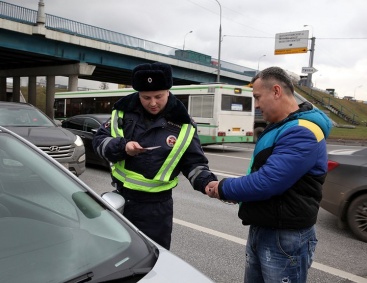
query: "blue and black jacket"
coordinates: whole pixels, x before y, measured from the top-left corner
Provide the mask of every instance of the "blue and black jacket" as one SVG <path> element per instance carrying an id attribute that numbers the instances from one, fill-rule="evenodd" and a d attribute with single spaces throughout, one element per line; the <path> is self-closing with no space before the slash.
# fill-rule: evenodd
<path id="1" fill-rule="evenodd" d="M 332 126 L 329 118 L 322 112 L 314 107 L 309 102 L 302 103 L 299 110 L 290 114 L 287 118 L 280 122 L 268 125 L 258 140 L 247 175 L 237 178 L 231 178 L 223 179 L 219 185 L 219 192 L 221 199 L 237 201 L 241 203 L 238 214 L 244 225 L 255 225 L 265 227 L 285 229 L 299 229 L 309 227 L 316 223 L 317 215 L 322 195 L 322 186 L 327 173 L 327 156 L 326 141 Z"/>

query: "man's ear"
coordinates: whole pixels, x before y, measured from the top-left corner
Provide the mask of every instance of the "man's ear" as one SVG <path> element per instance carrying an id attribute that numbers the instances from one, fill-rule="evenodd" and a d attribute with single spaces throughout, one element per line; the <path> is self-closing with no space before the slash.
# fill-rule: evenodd
<path id="1" fill-rule="evenodd" d="M 275 84 L 274 86 L 273 84 L 273 89 L 275 98 L 278 99 L 281 97 L 281 87 L 279 85 Z"/>

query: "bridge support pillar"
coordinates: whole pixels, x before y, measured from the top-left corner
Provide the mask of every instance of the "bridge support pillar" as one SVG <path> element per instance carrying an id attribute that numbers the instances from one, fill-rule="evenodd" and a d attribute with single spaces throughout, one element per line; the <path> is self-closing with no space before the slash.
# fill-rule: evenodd
<path id="1" fill-rule="evenodd" d="M 32 104 L 32 105 L 36 106 L 36 99 L 37 95 L 36 86 L 36 76 L 29 76 L 28 79 L 28 103 Z"/>
<path id="2" fill-rule="evenodd" d="M 0 77 L 0 101 L 6 101 L 7 99 L 7 88 L 6 77 Z"/>
<path id="3" fill-rule="evenodd" d="M 13 77 L 13 89 L 12 100 L 15 102 L 20 102 L 20 92 L 21 94 L 20 85 L 20 77 L 16 76 L 18 77 Z"/>
<path id="4" fill-rule="evenodd" d="M 68 85 L 68 91 L 77 91 L 78 85 L 78 75 L 71 75 L 69 76 Z"/>
<path id="5" fill-rule="evenodd" d="M 55 93 L 55 76 L 47 76 L 46 79 L 46 115 L 50 117 L 52 120 L 54 117 L 54 108 L 53 108 Z"/>

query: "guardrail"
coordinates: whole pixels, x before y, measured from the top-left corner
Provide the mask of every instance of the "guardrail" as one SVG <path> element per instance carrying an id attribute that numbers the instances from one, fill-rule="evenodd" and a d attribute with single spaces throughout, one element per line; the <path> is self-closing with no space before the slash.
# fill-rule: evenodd
<path id="1" fill-rule="evenodd" d="M 305 86 L 298 86 L 298 88 L 306 94 L 313 98 L 315 101 L 332 112 L 339 117 L 348 122 L 354 125 L 358 125 L 361 123 L 356 119 L 359 118 L 359 117 L 349 109 L 337 102 L 336 99 L 331 100 L 330 94 L 325 94 L 325 96 L 320 95 L 319 91 L 314 91 L 314 89 L 313 88 L 309 88 Z"/>
<path id="2" fill-rule="evenodd" d="M 176 58 L 183 61 L 187 61 L 202 65 L 209 66 L 217 68 L 216 59 L 213 58 L 210 63 L 191 59 L 179 58 L 176 55 L 176 51 L 181 49 L 175 48 L 124 34 L 89 25 L 52 15 L 46 13 L 46 19 L 45 26 L 48 29 L 101 41 L 108 43 L 136 49 Z M 26 24 L 35 25 L 37 21 L 37 11 L 12 4 L 2 1 L 0 1 L 0 18 L 2 18 Z M 221 60 L 221 69 L 248 76 L 253 76 L 256 74 L 256 70 Z"/>

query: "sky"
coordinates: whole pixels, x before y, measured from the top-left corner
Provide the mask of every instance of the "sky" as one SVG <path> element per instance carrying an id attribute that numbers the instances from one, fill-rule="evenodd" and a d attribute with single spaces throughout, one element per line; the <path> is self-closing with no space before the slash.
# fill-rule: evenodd
<path id="1" fill-rule="evenodd" d="M 258 1 L 236 0 L 83 0 L 43 0 L 46 13 L 83 23 L 151 41 L 172 47 L 181 49 L 185 44 L 185 49 L 209 55 L 218 59 L 219 35 L 219 27 L 222 27 L 221 60 L 259 70 L 275 65 L 298 75 L 304 75 L 301 68 L 309 66 L 310 52 L 294 54 L 274 55 L 277 34 L 308 30 L 310 37 L 315 37 L 315 44 L 313 66 L 317 71 L 312 75 L 314 86 L 321 89 L 334 88 L 339 97 L 350 96 L 367 101 L 367 2 L 363 0 L 311 0 L 305 1 L 283 0 L 266 0 Z M 3 0 L 7 2 L 37 11 L 39 0 Z M 79 87 L 85 87 L 84 82 L 79 82 Z M 310 49 L 312 40 L 308 40 Z"/>

